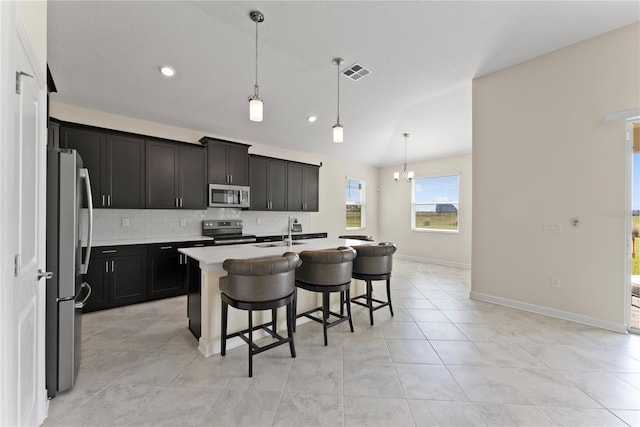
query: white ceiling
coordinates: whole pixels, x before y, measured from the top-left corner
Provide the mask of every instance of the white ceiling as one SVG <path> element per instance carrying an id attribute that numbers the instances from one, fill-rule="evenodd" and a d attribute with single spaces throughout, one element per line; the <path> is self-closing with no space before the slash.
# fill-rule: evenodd
<path id="1" fill-rule="evenodd" d="M 404 150 L 402 132 L 409 132 L 408 156 L 411 161 L 471 152 L 471 79 L 640 20 L 640 1 L 470 2 L 376 1 L 224 1 L 180 2 L 158 1 L 49 1 L 48 6 L 48 63 L 58 90 L 51 100 L 196 130 L 244 143 L 257 143 L 347 159 L 378 166 L 403 163 Z M 344 126 L 345 143 L 332 144 L 331 128 L 336 120 L 336 67 L 331 60 L 339 55 L 345 59 L 342 69 L 358 61 L 373 72 L 356 83 L 341 76 L 341 121 Z M 255 25 L 248 15 L 253 8 L 264 12 L 265 20 L 259 27 L 259 88 L 265 104 L 265 121 L 257 123 L 248 120 L 248 98 L 253 92 L 255 65 Z M 178 72 L 172 80 L 161 76 L 158 67 L 170 63 Z M 318 115 L 316 123 L 306 122 L 309 115 Z"/>

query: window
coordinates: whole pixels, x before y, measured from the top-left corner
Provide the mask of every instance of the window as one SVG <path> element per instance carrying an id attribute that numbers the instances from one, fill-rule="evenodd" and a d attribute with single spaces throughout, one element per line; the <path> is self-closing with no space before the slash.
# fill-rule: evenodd
<path id="1" fill-rule="evenodd" d="M 415 178 L 412 182 L 412 230 L 458 231 L 459 207 L 459 174 L 452 175 Z"/>
<path id="2" fill-rule="evenodd" d="M 366 223 L 365 219 L 366 215 L 365 204 L 365 197 L 366 193 L 365 186 L 365 181 L 357 178 L 346 177 L 346 229 L 361 229 L 365 228 Z"/>

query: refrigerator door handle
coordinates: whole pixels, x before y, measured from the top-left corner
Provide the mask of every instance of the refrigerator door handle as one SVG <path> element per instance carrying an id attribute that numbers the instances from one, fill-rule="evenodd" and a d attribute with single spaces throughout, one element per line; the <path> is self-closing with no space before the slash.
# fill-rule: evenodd
<path id="1" fill-rule="evenodd" d="M 92 195 L 90 179 L 88 169 L 84 168 L 80 168 L 80 176 L 84 179 L 85 185 L 88 209 L 88 221 L 87 242 L 87 246 L 85 254 L 85 258 L 80 270 L 80 274 L 87 274 L 89 263 L 92 244 L 93 220 L 93 210 Z"/>
<path id="2" fill-rule="evenodd" d="M 83 309 L 87 300 L 88 300 L 92 292 L 91 286 L 87 283 L 83 282 L 80 289 L 84 288 L 88 289 L 87 295 L 84 297 L 82 301 L 75 303 L 75 308 L 78 309 Z"/>

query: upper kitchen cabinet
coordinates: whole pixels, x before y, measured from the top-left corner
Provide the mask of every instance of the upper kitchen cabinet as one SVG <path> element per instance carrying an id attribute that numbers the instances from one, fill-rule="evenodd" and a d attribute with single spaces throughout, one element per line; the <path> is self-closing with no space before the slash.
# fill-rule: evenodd
<path id="1" fill-rule="evenodd" d="M 82 158 L 84 167 L 88 169 L 93 191 L 93 205 L 97 208 L 145 208 L 144 190 L 145 184 L 145 142 L 144 138 L 126 134 L 112 133 L 103 129 L 88 127 L 77 127 L 64 124 L 60 127 L 59 144 L 61 148 L 76 149 Z"/>
<path id="2" fill-rule="evenodd" d="M 208 158 L 208 184 L 249 185 L 248 162 L 248 145 L 231 142 L 208 137 L 203 137 L 200 141 L 202 144 L 207 146 Z"/>
<path id="3" fill-rule="evenodd" d="M 287 205 L 289 211 L 305 211 L 318 212 L 318 207 L 319 167 L 314 165 L 292 162 L 287 163 Z"/>
<path id="4" fill-rule="evenodd" d="M 206 151 L 204 147 L 191 144 L 152 139 L 148 139 L 146 143 L 146 160 L 147 168 L 146 181 L 147 185 L 146 208 L 167 208 L 206 209 L 206 196 L 207 164 Z"/>
<path id="5" fill-rule="evenodd" d="M 250 181 L 251 193 L 250 209 L 258 211 L 287 211 L 287 162 L 282 160 L 260 156 L 249 156 Z"/>

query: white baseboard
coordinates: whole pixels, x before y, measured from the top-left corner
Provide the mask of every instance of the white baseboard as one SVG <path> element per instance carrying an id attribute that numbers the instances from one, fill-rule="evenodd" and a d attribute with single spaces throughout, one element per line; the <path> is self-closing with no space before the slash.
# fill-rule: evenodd
<path id="1" fill-rule="evenodd" d="M 623 323 L 617 323 L 579 314 L 523 302 L 506 298 L 494 296 L 477 292 L 471 291 L 470 298 L 476 300 L 491 303 L 525 311 L 557 318 L 596 327 L 603 329 L 626 334 L 627 332 L 627 325 Z"/>
<path id="2" fill-rule="evenodd" d="M 459 263 L 441 260 L 419 257 L 411 256 L 407 255 L 395 254 L 395 257 L 399 258 L 423 263 L 427 263 L 448 266 L 466 269 L 471 269 L 471 264 Z"/>

